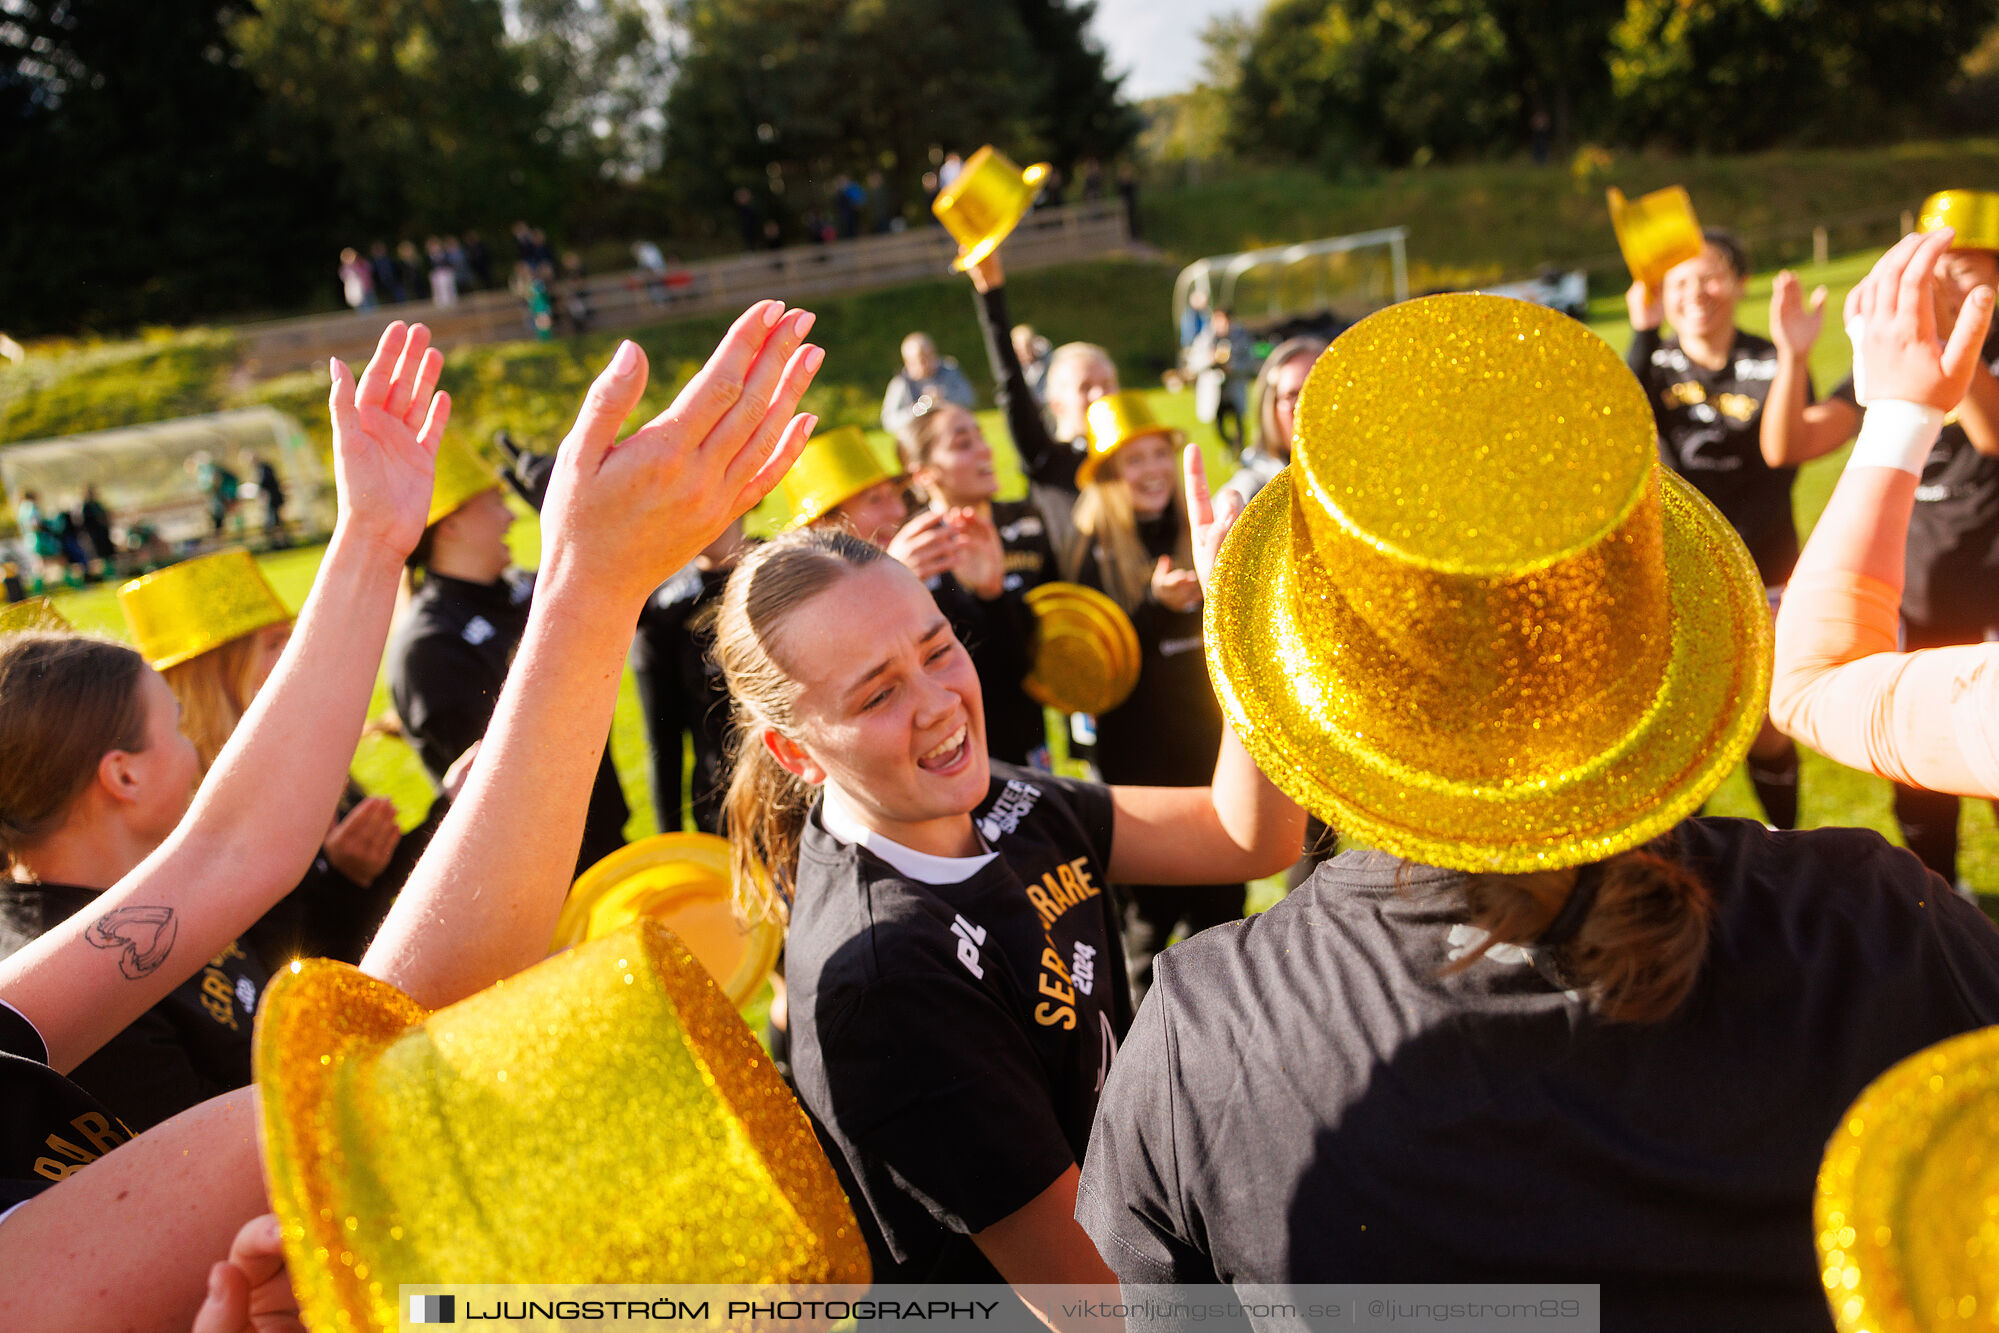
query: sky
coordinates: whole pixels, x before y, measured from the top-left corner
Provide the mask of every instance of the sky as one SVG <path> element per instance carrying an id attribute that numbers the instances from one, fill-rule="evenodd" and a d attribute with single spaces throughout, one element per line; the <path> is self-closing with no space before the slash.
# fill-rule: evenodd
<path id="1" fill-rule="evenodd" d="M 1099 0 L 1092 30 L 1107 49 L 1113 71 L 1129 73 L 1122 91 L 1134 100 L 1184 91 L 1198 80 L 1201 52 L 1199 34 L 1210 16 L 1223 13 L 1247 13 L 1260 8 L 1260 0 Z"/>

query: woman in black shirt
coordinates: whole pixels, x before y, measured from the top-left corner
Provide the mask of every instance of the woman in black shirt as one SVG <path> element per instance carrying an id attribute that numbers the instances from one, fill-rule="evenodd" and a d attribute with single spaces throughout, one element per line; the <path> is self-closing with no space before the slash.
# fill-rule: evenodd
<path id="1" fill-rule="evenodd" d="M 928 594 L 901 566 L 844 534 L 792 534 L 753 553 L 732 578 L 717 625 L 717 649 L 738 702 L 739 741 L 728 806 L 740 887 L 750 914 L 787 918 L 793 1067 L 801 1097 L 845 1162 L 873 1226 L 877 1277 L 1045 1282 L 1106 1279 L 1107 1273 L 1070 1218 L 1089 1114 L 1131 1012 L 1106 887 L 1109 878 L 1208 881 L 1275 872 L 1293 856 L 1303 822 L 1228 738 L 1214 760 L 1212 788 L 1091 787 L 987 761 L 979 678 Z M 1220 532 L 1203 527 L 1202 557 L 1213 551 Z"/>

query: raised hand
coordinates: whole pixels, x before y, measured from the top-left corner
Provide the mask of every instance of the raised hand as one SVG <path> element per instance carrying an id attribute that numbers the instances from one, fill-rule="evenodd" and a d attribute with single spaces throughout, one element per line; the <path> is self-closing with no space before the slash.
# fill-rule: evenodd
<path id="1" fill-rule="evenodd" d="M 1635 281 L 1627 290 L 1627 307 L 1630 324 L 1635 330 L 1646 331 L 1659 328 L 1664 319 L 1662 300 L 1658 291 L 1642 281 Z"/>
<path id="2" fill-rule="evenodd" d="M 1005 278 L 999 250 L 995 250 L 977 264 L 969 266 L 966 271 L 972 282 L 976 291 L 983 295 L 1004 284 Z"/>
<path id="3" fill-rule="evenodd" d="M 323 846 L 323 851 L 332 867 L 354 883 L 366 888 L 385 870 L 400 840 L 394 804 L 383 797 L 368 797 L 357 804 L 334 825 Z"/>
<path id="4" fill-rule="evenodd" d="M 1808 307 L 1801 295 L 1801 285 L 1793 272 L 1787 269 L 1779 272 L 1773 284 L 1770 312 L 1771 338 L 1781 353 L 1801 357 L 1809 353 L 1821 333 L 1823 322 L 1823 309 L 1827 296 L 1827 288 L 1821 284 L 1813 291 Z"/>
<path id="5" fill-rule="evenodd" d="M 1921 403 L 1947 413 L 1962 399 L 1978 360 L 1995 305 L 1991 287 L 1976 288 L 1965 300 L 1947 342 L 1940 340 L 1933 297 L 1935 265 L 1955 237 L 1951 228 L 1906 236 L 1885 254 L 1849 298 L 1846 311 L 1855 340 L 1856 364 L 1865 362 L 1865 400 L 1898 400 Z"/>
<path id="6" fill-rule="evenodd" d="M 401 561 L 415 548 L 423 533 L 434 480 L 435 456 L 451 411 L 449 395 L 434 391 L 442 368 L 442 354 L 430 347 L 427 327 L 394 321 L 386 328 L 358 383 L 340 359 L 329 359 L 331 385 L 329 394 L 338 503 L 338 520 L 342 527 L 381 543 Z"/>
<path id="7" fill-rule="evenodd" d="M 949 527 L 957 540 L 957 553 L 951 570 L 959 583 L 982 599 L 990 600 L 999 596 L 1004 589 L 1005 569 L 1005 553 L 996 527 L 989 516 L 969 507 L 951 510 L 948 519 Z"/>
<path id="8" fill-rule="evenodd" d="M 1232 490 L 1224 490 L 1223 501 L 1219 511 L 1214 505 L 1206 475 L 1204 461 L 1198 446 L 1189 444 L 1183 453 L 1183 470 L 1192 534 L 1193 557 L 1201 591 L 1204 595 L 1210 584 L 1215 562 L 1224 540 L 1243 507 L 1240 495 Z"/>
<path id="9" fill-rule="evenodd" d="M 622 342 L 608 368 L 593 383 L 574 426 L 560 448 L 543 510 L 548 543 L 543 575 L 584 567 L 601 590 L 636 609 L 648 593 L 767 495 L 801 451 L 817 418 L 792 414 L 823 359 L 823 349 L 802 343 L 816 316 L 769 299 L 753 306 L 737 319 L 707 362 L 667 409 L 620 443 L 615 435 L 641 398 L 647 381 L 646 357 L 636 343 Z"/>
<path id="10" fill-rule="evenodd" d="M 886 548 L 888 554 L 906 566 L 920 580 L 927 580 L 952 569 L 958 557 L 960 541 L 950 525 L 946 512 L 924 509 L 917 512 L 899 529 Z"/>

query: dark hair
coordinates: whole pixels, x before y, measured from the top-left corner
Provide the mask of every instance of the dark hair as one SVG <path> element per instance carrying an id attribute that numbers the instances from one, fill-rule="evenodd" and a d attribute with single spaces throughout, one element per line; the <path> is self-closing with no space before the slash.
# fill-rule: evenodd
<path id="1" fill-rule="evenodd" d="M 1705 243 L 1721 251 L 1732 272 L 1739 278 L 1746 278 L 1749 274 L 1749 261 L 1746 247 L 1739 237 L 1724 228 L 1703 228 L 1702 234 Z"/>
<path id="2" fill-rule="evenodd" d="M 1584 993 L 1593 1012 L 1609 1022 L 1648 1023 L 1665 1020 L 1687 999 L 1703 966 L 1715 915 L 1714 893 L 1679 857 L 1670 835 L 1585 867 L 1520 874 L 1476 874 L 1462 885 L 1470 924 L 1487 932 L 1481 946 L 1444 969 L 1447 976 L 1470 967 L 1498 944 L 1537 948 L 1543 972 L 1552 972 L 1567 987 Z"/>
<path id="3" fill-rule="evenodd" d="M 0 868 L 10 868 L 22 851 L 54 833 L 94 775 L 104 754 L 116 750 L 135 752 L 145 749 L 147 721 L 139 685 L 147 664 L 131 647 L 108 640 L 65 632 L 29 630 L 0 637 Z"/>

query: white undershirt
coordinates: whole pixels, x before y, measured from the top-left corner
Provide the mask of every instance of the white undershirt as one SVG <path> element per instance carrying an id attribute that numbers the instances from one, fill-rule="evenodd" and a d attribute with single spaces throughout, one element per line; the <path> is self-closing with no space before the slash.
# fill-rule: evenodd
<path id="1" fill-rule="evenodd" d="M 867 828 L 830 785 L 825 788 L 825 797 L 821 811 L 821 824 L 830 835 L 844 844 L 860 846 L 879 858 L 905 877 L 919 883 L 939 885 L 960 883 L 970 878 L 996 858 L 994 850 L 967 857 L 941 857 L 911 849 Z"/>

